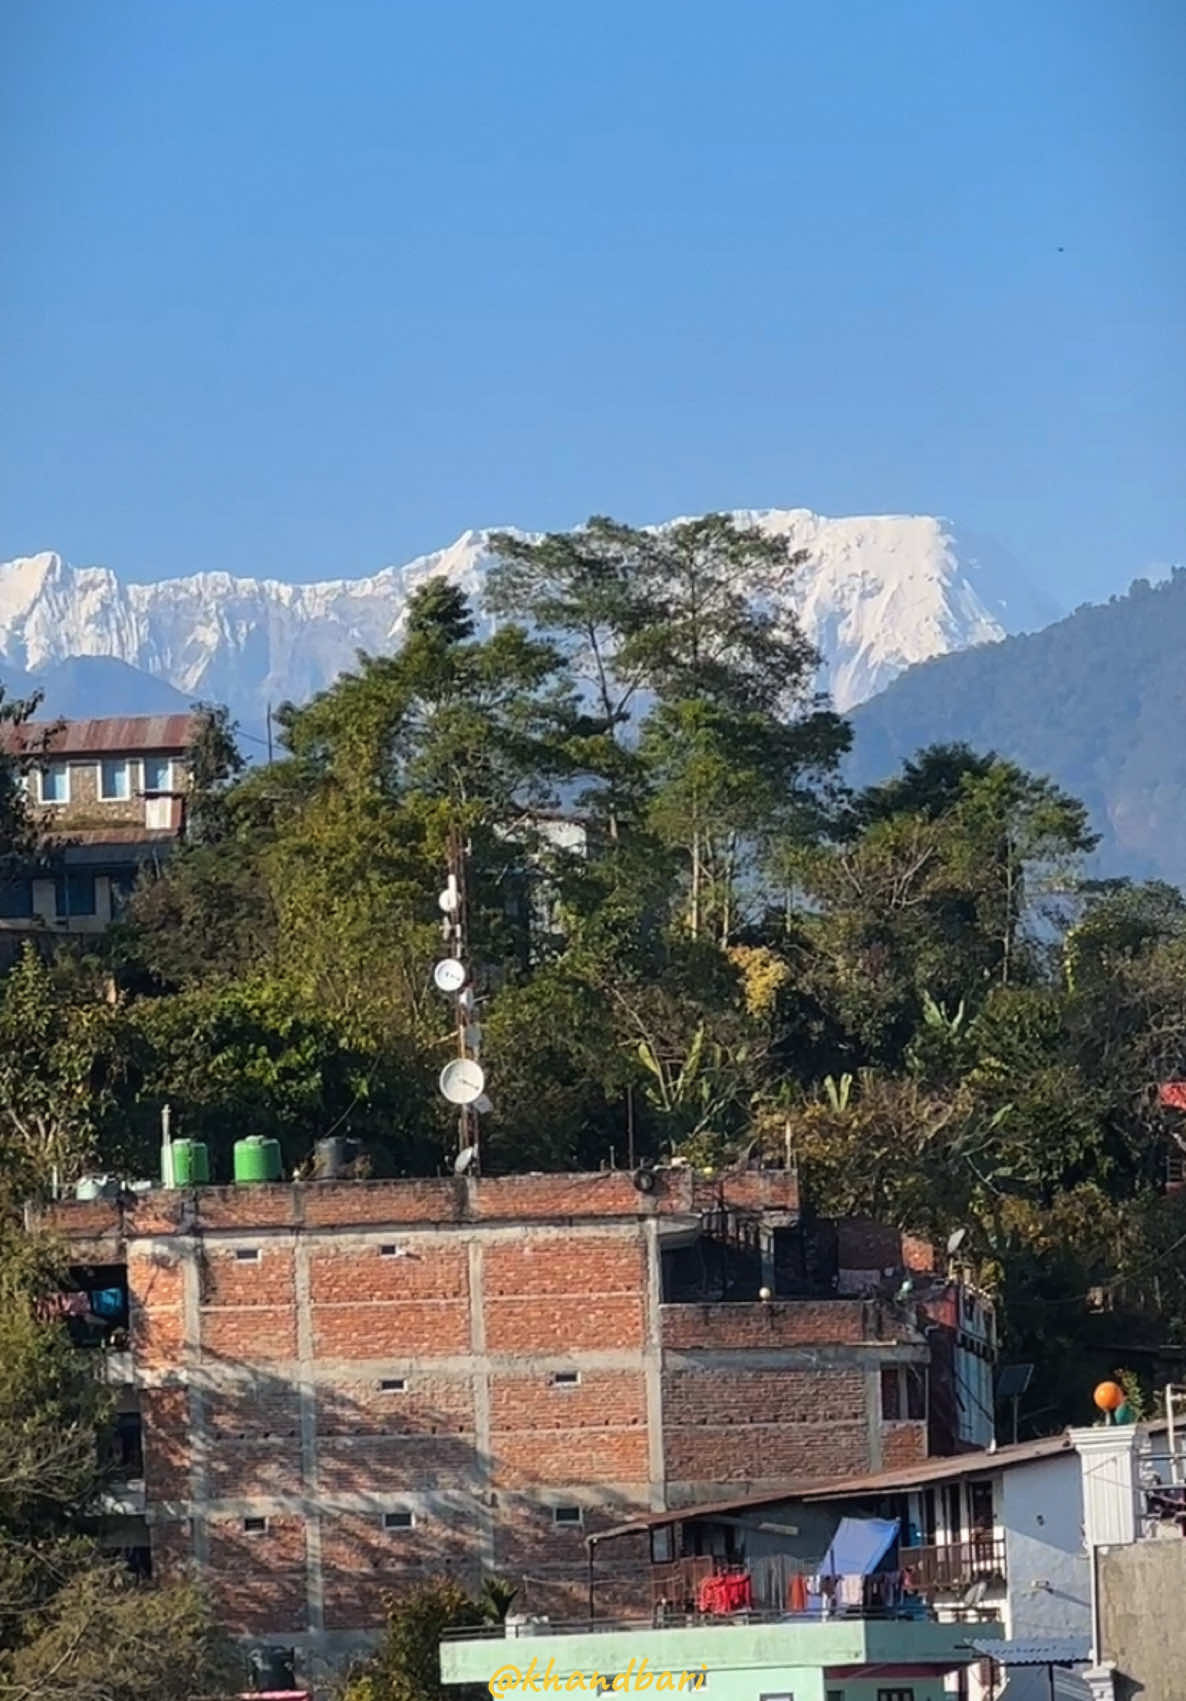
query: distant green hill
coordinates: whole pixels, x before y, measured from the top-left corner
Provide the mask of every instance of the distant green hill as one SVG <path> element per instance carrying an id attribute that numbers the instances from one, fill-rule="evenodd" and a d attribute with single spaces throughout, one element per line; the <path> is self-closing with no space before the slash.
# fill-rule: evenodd
<path id="1" fill-rule="evenodd" d="M 854 747 L 848 774 L 856 785 L 883 779 L 905 756 L 930 743 L 964 741 L 981 751 L 991 749 L 1051 778 L 1087 803 L 1102 841 L 1097 860 L 1101 872 L 1144 878 L 1156 875 L 1186 887 L 1186 569 L 1176 569 L 1171 579 L 1153 588 L 1143 579 L 1105 605 L 1087 606 L 1045 630 L 939 658 L 911 668 L 880 694 L 852 712 Z"/>

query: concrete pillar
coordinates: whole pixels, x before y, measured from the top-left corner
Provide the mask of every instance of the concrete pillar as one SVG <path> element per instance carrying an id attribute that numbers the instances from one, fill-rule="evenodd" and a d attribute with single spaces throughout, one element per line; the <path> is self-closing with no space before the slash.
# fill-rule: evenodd
<path id="1" fill-rule="evenodd" d="M 1140 1497 L 1138 1441 L 1140 1433 L 1136 1425 L 1108 1425 L 1070 1430 L 1070 1440 L 1081 1458 L 1085 1543 L 1089 1552 L 1094 1547 L 1129 1544 L 1139 1535 Z"/>

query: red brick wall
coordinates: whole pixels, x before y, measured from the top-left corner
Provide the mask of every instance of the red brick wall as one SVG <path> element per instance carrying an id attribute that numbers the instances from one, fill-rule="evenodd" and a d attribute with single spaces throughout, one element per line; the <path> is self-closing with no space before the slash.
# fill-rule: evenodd
<path id="1" fill-rule="evenodd" d="M 917 1463 L 928 1456 L 927 1425 L 925 1421 L 902 1421 L 882 1425 L 881 1433 L 883 1468 L 887 1470 Z"/>
<path id="2" fill-rule="evenodd" d="M 703 1485 L 707 1499 L 717 1484 L 766 1481 L 775 1478 L 829 1477 L 870 1469 L 863 1371 L 838 1369 L 739 1372 L 702 1369 L 665 1373 L 663 1390 L 665 1459 L 668 1484 Z"/>
<path id="3" fill-rule="evenodd" d="M 198 1206 L 198 1226 L 208 1229 L 233 1228 L 448 1224 L 468 1221 L 517 1222 L 680 1214 L 721 1208 L 797 1210 L 799 1199 L 797 1176 L 788 1171 L 747 1171 L 705 1180 L 686 1169 L 657 1172 L 654 1192 L 643 1195 L 624 1171 L 583 1174 L 543 1174 L 488 1178 L 203 1187 L 188 1197 Z M 130 1237 L 167 1232 L 178 1225 L 187 1196 L 179 1192 L 157 1192 L 122 1211 L 116 1201 L 62 1201 L 39 1214 L 39 1221 L 74 1239 L 122 1233 Z"/>
<path id="4" fill-rule="evenodd" d="M 305 1528 L 303 1519 L 291 1516 L 269 1517 L 266 1535 L 244 1534 L 241 1518 L 212 1518 L 209 1522 L 209 1569 L 206 1579 L 222 1625 L 233 1634 L 302 1631 L 307 1624 L 307 1583 L 305 1557 Z"/>
<path id="5" fill-rule="evenodd" d="M 150 1502 L 185 1500 L 189 1498 L 189 1472 L 191 1457 L 189 1437 L 189 1402 L 187 1389 L 178 1387 L 142 1389 L 140 1401 L 146 1496 Z"/>
<path id="6" fill-rule="evenodd" d="M 516 1611 L 546 1612 L 558 1619 L 587 1616 L 587 1563 L 586 1536 L 628 1520 L 631 1515 L 645 1510 L 645 1503 L 585 1504 L 583 1526 L 556 1526 L 551 1507 L 510 1495 L 499 1498 L 495 1539 L 495 1571 L 519 1587 Z M 598 1546 L 595 1571 L 596 1605 L 599 1616 L 618 1611 L 622 1616 L 651 1616 L 648 1585 L 649 1545 L 646 1536 L 626 1536 Z"/>
<path id="7" fill-rule="evenodd" d="M 294 1300 L 293 1271 L 293 1255 L 288 1246 L 262 1239 L 255 1250 L 259 1256 L 254 1260 L 240 1260 L 234 1249 L 204 1246 L 200 1269 L 200 1289 L 203 1306 L 291 1306 Z"/>
<path id="8" fill-rule="evenodd" d="M 379 1242 L 361 1247 L 313 1250 L 310 1260 L 310 1292 L 313 1305 L 314 1349 L 318 1357 L 350 1360 L 463 1353 L 469 1349 L 470 1337 L 467 1254 L 465 1247 L 429 1245 L 411 1248 L 412 1257 L 382 1256 Z"/>
<path id="9" fill-rule="evenodd" d="M 817 1301 L 792 1300 L 748 1303 L 696 1303 L 663 1305 L 660 1309 L 663 1346 L 670 1349 L 768 1349 L 803 1345 L 852 1343 L 884 1337 L 876 1306 L 857 1300 L 836 1300 Z"/>
<path id="10" fill-rule="evenodd" d="M 472 1434 L 474 1427 L 473 1392 L 470 1378 L 411 1374 L 406 1377 L 404 1390 L 381 1391 L 378 1377 L 356 1377 L 319 1383 L 316 1396 L 318 1437 L 374 1435 L 421 1436 Z"/>
<path id="11" fill-rule="evenodd" d="M 293 1305 L 283 1306 L 249 1306 L 227 1309 L 203 1308 L 201 1315 L 201 1341 L 203 1357 L 221 1359 L 230 1363 L 293 1359 L 297 1350 L 296 1315 Z"/>
<path id="12" fill-rule="evenodd" d="M 532 1243 L 493 1242 L 484 1249 L 483 1290 L 486 1345 L 495 1353 L 544 1353 L 641 1348 L 644 1325 L 645 1252 L 640 1236 L 621 1237 L 544 1237 Z"/>
<path id="13" fill-rule="evenodd" d="M 457 1515 L 448 1519 L 418 1512 L 412 1529 L 393 1531 L 383 1530 L 381 1514 L 345 1514 L 321 1519 L 321 1547 L 325 1625 L 329 1630 L 374 1628 L 384 1622 L 384 1593 L 397 1592 L 435 1574 L 454 1574 L 464 1586 L 475 1588 L 480 1580 L 479 1536 L 476 1522 Z"/>
<path id="14" fill-rule="evenodd" d="M 138 1361 L 146 1368 L 174 1368 L 181 1354 L 184 1337 L 182 1306 L 183 1275 L 180 1260 L 171 1253 L 159 1252 L 150 1254 L 133 1252 L 126 1259 L 132 1345 Z"/>

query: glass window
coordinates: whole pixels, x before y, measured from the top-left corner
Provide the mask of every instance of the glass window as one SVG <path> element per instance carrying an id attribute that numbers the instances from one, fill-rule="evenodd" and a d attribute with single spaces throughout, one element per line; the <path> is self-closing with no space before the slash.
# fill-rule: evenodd
<path id="1" fill-rule="evenodd" d="M 926 1374 L 924 1368 L 909 1364 L 905 1367 L 906 1385 L 906 1416 L 912 1420 L 923 1420 L 926 1416 Z"/>
<path id="2" fill-rule="evenodd" d="M 58 875 L 55 880 L 55 908 L 57 917 L 92 916 L 96 915 L 95 875 L 86 871 L 70 871 L 63 875 Z"/>
<path id="3" fill-rule="evenodd" d="M 554 1523 L 558 1525 L 580 1525 L 582 1521 L 582 1510 L 579 1506 L 567 1505 L 560 1505 L 553 1508 L 553 1515 Z"/>
<path id="4" fill-rule="evenodd" d="M 15 880 L 0 883 L 0 919 L 19 919 L 29 917 L 33 915 L 32 894 L 32 885 L 30 880 Z"/>
<path id="5" fill-rule="evenodd" d="M 171 759 L 163 756 L 149 756 L 144 759 L 144 789 L 148 792 L 171 790 Z"/>
<path id="6" fill-rule="evenodd" d="M 130 797 L 130 764 L 125 758 L 103 759 L 100 765 L 100 798 L 107 801 L 124 800 Z"/>
<path id="7" fill-rule="evenodd" d="M 883 1367 L 881 1373 L 881 1413 L 883 1421 L 897 1421 L 902 1417 L 900 1391 L 899 1367 L 895 1365 Z"/>
<path id="8" fill-rule="evenodd" d="M 409 1529 L 413 1527 L 414 1517 L 410 1510 L 386 1511 L 383 1516 L 383 1527 L 388 1530 L 401 1529 Z"/>
<path id="9" fill-rule="evenodd" d="M 45 766 L 39 771 L 40 791 L 40 801 L 44 804 L 63 804 L 69 802 L 69 770 L 66 762 L 55 762 Z"/>

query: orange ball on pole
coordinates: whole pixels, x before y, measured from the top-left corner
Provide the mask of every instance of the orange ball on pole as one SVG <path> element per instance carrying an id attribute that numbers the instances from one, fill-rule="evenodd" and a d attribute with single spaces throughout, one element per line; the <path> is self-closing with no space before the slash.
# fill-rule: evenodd
<path id="1" fill-rule="evenodd" d="M 1093 1396 L 1094 1402 L 1098 1408 L 1105 1412 L 1113 1413 L 1119 1409 L 1125 1402 L 1126 1397 L 1123 1388 L 1113 1381 L 1104 1381 L 1095 1388 Z"/>

